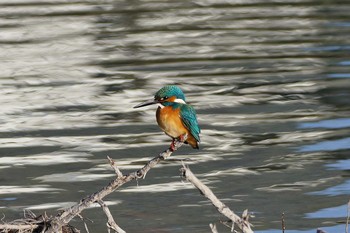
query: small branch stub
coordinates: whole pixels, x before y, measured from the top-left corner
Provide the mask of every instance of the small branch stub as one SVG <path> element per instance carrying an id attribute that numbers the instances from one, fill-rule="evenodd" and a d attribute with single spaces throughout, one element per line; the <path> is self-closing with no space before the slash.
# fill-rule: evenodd
<path id="1" fill-rule="evenodd" d="M 108 156 L 107 155 L 107 159 L 108 159 L 111 166 L 115 172 L 117 176 L 117 178 L 119 178 L 123 177 L 123 174 L 122 173 L 117 166 L 114 160 L 112 159 Z"/>
<path id="2" fill-rule="evenodd" d="M 211 229 L 212 233 L 218 233 L 216 226 L 216 224 L 214 224 L 210 223 L 209 225 Z"/>

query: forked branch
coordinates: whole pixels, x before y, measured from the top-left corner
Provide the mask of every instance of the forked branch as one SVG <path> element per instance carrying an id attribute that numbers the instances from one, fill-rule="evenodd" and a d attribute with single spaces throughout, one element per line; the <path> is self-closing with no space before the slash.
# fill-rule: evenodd
<path id="1" fill-rule="evenodd" d="M 110 194 L 123 185 L 131 181 L 136 179 L 145 177 L 148 171 L 155 166 L 161 161 L 171 156 L 172 153 L 182 146 L 184 142 L 187 138 L 186 134 L 182 140 L 175 140 L 174 144 L 174 148 L 168 149 L 149 161 L 146 165 L 139 170 L 128 174 L 129 175 L 123 175 L 117 167 L 114 161 L 108 157 L 109 161 L 117 176 L 117 177 L 99 191 L 88 196 L 83 199 L 77 204 L 72 206 L 56 216 L 52 220 L 49 228 L 47 232 L 50 233 L 55 233 L 60 232 L 62 227 L 68 224 L 73 218 L 79 214 L 85 209 L 91 206 L 95 203 L 101 201 L 106 196 Z"/>

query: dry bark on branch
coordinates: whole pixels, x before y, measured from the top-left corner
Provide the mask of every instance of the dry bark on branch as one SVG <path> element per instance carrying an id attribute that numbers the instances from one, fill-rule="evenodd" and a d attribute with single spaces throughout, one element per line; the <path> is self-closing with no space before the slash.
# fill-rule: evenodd
<path id="1" fill-rule="evenodd" d="M 253 233 L 253 232 L 250 226 L 249 219 L 249 215 L 246 209 L 244 212 L 241 218 L 232 211 L 216 197 L 214 193 L 204 184 L 192 173 L 190 169 L 183 164 L 183 168 L 181 169 L 183 176 L 199 190 L 204 196 L 210 200 L 212 204 L 216 207 L 219 212 L 228 218 L 235 224 L 245 233 Z"/>
<path id="2" fill-rule="evenodd" d="M 23 219 L 21 223 L 15 222 L 4 224 L 0 224 L 0 232 L 44 232 L 48 233 L 69 232 L 74 232 L 74 230 L 68 231 L 65 229 L 70 229 L 69 223 L 74 217 L 79 216 L 81 212 L 95 203 L 99 203 L 107 216 L 108 221 L 107 223 L 108 227 L 118 233 L 125 233 L 115 222 L 108 208 L 102 200 L 107 196 L 126 183 L 139 178 L 144 178 L 149 170 L 155 166 L 160 162 L 170 157 L 172 153 L 182 146 L 187 138 L 185 134 L 183 141 L 175 140 L 174 146 L 172 149 L 168 149 L 149 161 L 146 165 L 139 170 L 128 174 L 129 175 L 123 175 L 116 165 L 116 164 L 112 159 L 108 157 L 110 163 L 116 174 L 116 178 L 100 190 L 86 197 L 76 204 L 68 208 L 56 216 L 52 218 L 33 222 L 28 220 L 26 223 Z"/>
<path id="3" fill-rule="evenodd" d="M 124 176 L 116 166 L 113 160 L 109 158 L 109 160 L 113 168 L 117 175 L 117 177 L 106 186 L 99 191 L 83 199 L 77 204 L 71 207 L 55 217 L 51 222 L 51 225 L 46 233 L 53 233 L 60 232 L 61 227 L 67 224 L 78 214 L 85 209 L 91 206 L 96 202 L 103 200 L 103 198 L 113 192 L 124 184 L 136 179 L 145 177 L 148 171 L 156 165 L 161 161 L 169 157 L 175 151 L 182 146 L 187 137 L 186 135 L 183 141 L 176 140 L 174 150 L 168 149 L 160 154 L 156 157 L 151 160 L 143 167 L 139 170 L 128 174 Z"/>

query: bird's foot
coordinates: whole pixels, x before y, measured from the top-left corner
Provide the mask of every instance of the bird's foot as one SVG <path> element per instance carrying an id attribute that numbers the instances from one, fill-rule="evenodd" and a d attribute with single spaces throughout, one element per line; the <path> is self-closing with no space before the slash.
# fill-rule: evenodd
<path id="1" fill-rule="evenodd" d="M 169 148 L 170 150 L 170 151 L 174 152 L 176 148 L 175 147 L 175 139 L 173 139 L 171 144 Z"/>
<path id="2" fill-rule="evenodd" d="M 185 142 L 187 138 L 187 134 L 182 134 L 184 135 L 181 135 L 177 138 L 175 139 L 174 137 L 171 144 L 169 148 L 173 153 L 176 149 L 177 149 L 175 143 L 177 141 L 181 141 L 179 142 L 187 143 Z"/>
<path id="3" fill-rule="evenodd" d="M 178 138 L 179 141 L 184 142 L 186 140 L 187 136 L 186 134 L 182 134 L 184 135 L 180 135 Z"/>

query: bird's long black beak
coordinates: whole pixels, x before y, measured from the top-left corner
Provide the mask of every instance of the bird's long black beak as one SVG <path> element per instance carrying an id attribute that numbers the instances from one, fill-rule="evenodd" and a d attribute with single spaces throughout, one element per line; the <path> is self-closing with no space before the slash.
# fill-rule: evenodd
<path id="1" fill-rule="evenodd" d="M 156 104 L 159 102 L 157 100 L 153 99 L 152 100 L 148 100 L 133 107 L 134 108 L 138 108 L 154 104 Z"/>

